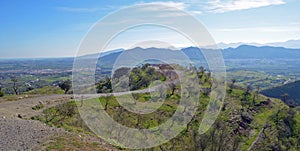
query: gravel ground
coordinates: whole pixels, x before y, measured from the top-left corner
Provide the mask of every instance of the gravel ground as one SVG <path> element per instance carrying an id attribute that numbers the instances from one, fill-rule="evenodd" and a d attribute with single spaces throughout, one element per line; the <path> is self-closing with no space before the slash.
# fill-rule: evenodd
<path id="1" fill-rule="evenodd" d="M 54 138 L 57 138 L 67 136 L 78 136 L 78 134 L 74 134 L 66 131 L 63 129 L 49 126 L 39 121 L 31 120 L 30 121 L 30 117 L 40 115 L 44 109 L 60 104 L 70 101 L 73 97 L 73 95 L 47 95 L 43 96 L 38 96 L 30 98 L 22 98 L 16 101 L 0 101 L 0 151 L 29 150 L 43 150 L 43 146 L 45 145 Z M 118 150 L 101 139 L 94 136 L 84 135 L 80 139 L 85 142 L 95 142 L 100 143 L 103 150 L 107 150 L 111 151 Z M 45 107 L 37 111 L 31 108 L 40 104 L 41 104 Z"/>
<path id="2" fill-rule="evenodd" d="M 1 135 L 0 144 L 0 150 L 31 150 L 45 141 L 50 137 L 52 136 L 61 134 L 66 132 L 62 129 L 60 129 L 47 126 L 44 124 L 38 121 L 29 120 L 15 119 L 0 119 L 0 137 Z"/>
<path id="3" fill-rule="evenodd" d="M 38 97 L 21 99 L 17 101 L 1 102 L 0 105 L 0 150 L 34 150 L 35 147 L 41 144 L 46 141 L 52 136 L 58 135 L 66 133 L 63 129 L 56 128 L 54 127 L 50 127 L 39 121 L 28 120 L 30 117 L 38 115 L 42 113 L 43 109 L 65 102 L 69 101 L 72 97 L 69 95 L 50 95 L 48 96 L 40 96 Z M 39 104 L 46 106 L 42 109 L 38 110 L 33 110 L 32 107 Z"/>
<path id="4" fill-rule="evenodd" d="M 62 129 L 54 127 L 47 126 L 47 125 L 39 121 L 30 120 L 31 117 L 40 115 L 44 109 L 64 103 L 70 101 L 73 97 L 73 95 L 45 95 L 43 96 L 38 96 L 30 98 L 21 98 L 15 101 L 8 101 L 0 100 L 0 151 L 23 150 L 40 150 L 41 146 L 52 138 L 61 136 L 69 133 Z M 86 136 L 86 142 L 97 142 L 102 144 L 102 149 L 107 150 L 119 150 L 106 143 L 102 140 L 93 136 Z M 139 93 L 150 92 L 155 90 L 158 86 L 151 89 L 139 90 L 132 92 Z M 84 96 L 84 98 L 105 96 L 110 94 L 96 94 L 98 95 Z M 31 108 L 37 105 L 43 105 L 44 108 L 37 110 Z M 129 92 L 123 92 L 121 93 L 113 94 L 116 95 L 129 94 Z"/>
<path id="5" fill-rule="evenodd" d="M 45 96 L 40 96 L 31 98 L 27 98 L 21 99 L 17 101 L 11 101 L 1 102 L 0 105 L 0 118 L 18 118 L 19 115 L 23 118 L 29 118 L 33 116 L 40 115 L 44 109 L 63 103 L 69 101 L 72 97 L 72 95 L 47 95 Z M 45 107 L 44 108 L 39 110 L 33 110 L 32 107 L 33 107 L 40 104 L 41 104 Z"/>

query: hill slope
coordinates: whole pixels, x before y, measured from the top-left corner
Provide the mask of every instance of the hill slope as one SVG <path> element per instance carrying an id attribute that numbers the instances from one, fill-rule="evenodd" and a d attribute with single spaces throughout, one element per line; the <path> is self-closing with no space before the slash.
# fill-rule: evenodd
<path id="1" fill-rule="evenodd" d="M 168 142 L 156 147 L 144 150 L 211 150 L 215 151 L 220 150 L 277 150 L 300 150 L 300 117 L 299 112 L 294 109 L 290 108 L 278 99 L 270 99 L 262 95 L 242 89 L 236 86 L 228 88 L 226 98 L 220 114 L 214 124 L 205 134 L 199 135 L 198 129 L 209 101 L 209 91 L 205 91 L 207 87 L 210 87 L 210 81 L 209 74 L 198 72 L 200 82 L 202 86 L 200 90 L 201 94 L 195 115 L 180 134 Z M 179 87 L 173 92 L 168 88 L 167 97 L 163 104 L 156 110 L 148 114 L 137 114 L 130 112 L 120 105 L 114 96 L 102 97 L 98 99 L 87 100 L 81 104 L 82 110 L 90 111 L 90 115 L 94 112 L 90 109 L 99 105 L 99 101 L 105 107 L 104 111 L 117 122 L 128 127 L 135 128 L 146 129 L 160 125 L 169 119 L 178 108 L 178 101 L 181 96 L 181 91 Z M 90 134 L 91 130 L 84 124 L 77 110 L 76 102 L 67 104 L 58 106 L 45 110 L 44 115 L 33 118 L 44 122 L 52 126 L 56 126 L 66 128 L 73 131 L 83 131 Z M 132 95 L 136 100 L 142 102 L 148 101 L 153 96 L 159 95 L 155 93 L 140 93 Z M 115 130 L 111 130 L 111 137 L 119 133 Z M 93 120 L 98 117 L 90 116 Z M 73 111 L 68 114 L 64 111 Z M 117 148 L 123 148 L 120 144 Z M 122 98 L 128 97 L 126 94 Z"/>
<path id="2" fill-rule="evenodd" d="M 270 97 L 278 98 L 282 99 L 284 94 L 285 94 L 289 95 L 285 97 L 287 97 L 287 99 L 290 99 L 294 101 L 299 105 L 300 105 L 300 92 L 299 94 L 300 88 L 300 81 L 297 81 L 290 83 L 277 87 L 269 89 L 262 91 L 262 95 L 263 94 Z"/>

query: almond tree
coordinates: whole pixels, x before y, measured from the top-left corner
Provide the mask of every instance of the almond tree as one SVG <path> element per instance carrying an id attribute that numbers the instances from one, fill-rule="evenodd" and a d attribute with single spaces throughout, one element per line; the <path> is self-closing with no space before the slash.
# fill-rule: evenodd
<path id="1" fill-rule="evenodd" d="M 69 79 L 65 81 L 63 81 L 63 82 L 59 84 L 59 86 L 63 91 L 64 89 L 65 94 L 67 94 L 67 92 L 71 89 L 72 85 L 70 80 Z"/>
<path id="2" fill-rule="evenodd" d="M 18 80 L 16 77 L 11 77 L 11 81 L 13 82 L 13 89 L 16 95 L 20 94 L 18 92 L 19 88 L 17 84 Z"/>

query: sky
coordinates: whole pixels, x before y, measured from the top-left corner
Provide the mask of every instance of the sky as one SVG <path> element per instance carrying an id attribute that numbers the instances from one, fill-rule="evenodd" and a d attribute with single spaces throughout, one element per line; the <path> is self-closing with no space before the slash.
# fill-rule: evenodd
<path id="1" fill-rule="evenodd" d="M 299 12 L 300 4 L 298 0 L 196 0 L 160 1 L 150 0 L 139 1 L 131 0 L 60 0 L 0 0 L 0 58 L 6 58 L 67 57 L 76 56 L 78 48 L 82 40 L 93 25 L 104 17 L 123 8 L 134 5 L 141 4 L 161 4 L 173 7 L 187 12 L 192 15 L 200 21 L 212 36 L 216 42 L 233 43 L 238 42 L 251 43 L 253 42 L 260 43 L 281 42 L 294 39 L 300 39 L 300 17 Z M 130 48 L 143 41 L 150 40 L 167 41 L 171 45 L 177 47 L 185 47 L 192 44 L 183 38 L 174 38 L 177 33 L 163 28 L 145 26 L 130 30 L 121 34 L 112 41 L 107 49 L 114 49 L 122 47 L 126 48 Z"/>

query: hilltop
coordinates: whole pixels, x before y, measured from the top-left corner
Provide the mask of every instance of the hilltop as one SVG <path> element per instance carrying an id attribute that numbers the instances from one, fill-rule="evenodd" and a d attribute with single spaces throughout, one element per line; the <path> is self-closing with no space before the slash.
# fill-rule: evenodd
<path id="1" fill-rule="evenodd" d="M 299 110 L 291 108 L 278 99 L 269 98 L 260 94 L 256 90 L 244 89 L 232 83 L 228 83 L 226 97 L 221 112 L 214 124 L 205 134 L 199 135 L 198 129 L 209 101 L 211 82 L 210 73 L 202 70 L 197 73 L 201 83 L 199 104 L 195 115 L 184 130 L 177 136 L 168 142 L 159 146 L 145 150 L 298 150 L 300 146 L 299 138 L 300 134 L 300 117 Z M 148 128 L 158 126 L 170 118 L 178 107 L 178 101 L 181 96 L 181 92 L 180 85 L 173 86 L 169 85 L 165 102 L 155 111 L 151 113 L 141 115 L 130 112 L 120 105 L 114 96 L 109 96 L 86 100 L 83 102 L 71 102 L 44 110 L 42 115 L 33 117 L 31 119 L 39 120 L 51 126 L 60 127 L 76 133 L 82 133 L 91 135 L 92 130 L 86 126 L 80 117 L 77 109 L 77 105 L 81 106 L 83 110 L 86 110 L 92 113 L 92 109 L 99 103 L 106 107 L 101 109 L 119 123 L 132 128 Z M 138 76 L 140 78 L 135 78 L 135 89 L 139 89 L 139 87 L 152 86 L 147 82 L 142 85 L 137 84 L 145 79 L 143 72 L 150 71 L 150 66 L 145 67 L 141 67 L 141 71 L 136 71 L 134 77 Z M 140 91 L 142 93 L 134 93 L 133 96 L 138 102 L 145 102 L 152 98 L 160 94 L 156 92 L 151 94 L 146 92 Z M 62 143 L 59 139 L 58 141 L 45 145 L 58 149 L 54 144 L 64 144 L 61 149 L 67 149 L 64 147 L 71 147 L 66 143 Z M 109 86 L 110 80 L 99 82 L 99 87 L 102 91 L 104 86 Z M 123 146 L 121 144 L 114 146 L 119 149 L 123 149 Z M 121 98 L 129 97 L 126 93 Z M 116 134 L 113 129 L 110 133 Z M 158 78 L 162 80 L 165 78 Z"/>

